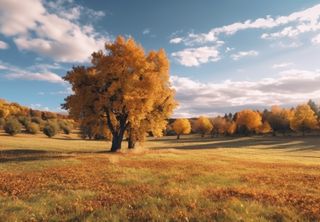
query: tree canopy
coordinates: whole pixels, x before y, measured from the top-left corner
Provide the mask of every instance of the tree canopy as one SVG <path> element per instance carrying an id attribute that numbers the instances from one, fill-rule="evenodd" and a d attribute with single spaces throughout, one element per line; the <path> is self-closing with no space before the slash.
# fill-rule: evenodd
<path id="1" fill-rule="evenodd" d="M 142 140 L 146 132 L 150 131 L 157 134 L 164 129 L 166 124 L 165 119 L 169 117 L 176 105 L 174 98 L 174 91 L 171 87 L 169 81 L 169 62 L 163 49 L 145 54 L 144 49 L 131 38 L 127 40 L 120 36 L 112 43 L 105 45 L 105 52 L 101 51 L 92 53 L 91 66 L 86 67 L 82 66 L 75 67 L 63 78 L 71 84 L 74 94 L 66 98 L 63 107 L 69 110 L 71 115 L 82 122 L 90 120 L 96 122 L 93 126 L 105 124 L 112 135 L 112 145 L 111 150 L 116 151 L 120 149 L 124 134 L 127 131 L 131 139 L 138 140 Z"/>
<path id="2" fill-rule="evenodd" d="M 191 125 L 189 120 L 187 119 L 176 119 L 178 120 L 174 120 L 176 121 L 174 122 L 172 127 L 174 131 L 175 131 L 177 135 L 177 139 L 180 139 L 180 135 L 183 134 L 189 134 L 191 131 Z"/>

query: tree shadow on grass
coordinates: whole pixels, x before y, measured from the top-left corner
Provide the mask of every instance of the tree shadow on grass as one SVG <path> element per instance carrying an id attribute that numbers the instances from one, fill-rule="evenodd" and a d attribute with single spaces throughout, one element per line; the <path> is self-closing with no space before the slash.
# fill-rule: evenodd
<path id="1" fill-rule="evenodd" d="M 320 137 L 274 137 L 254 136 L 252 137 L 230 137 L 208 138 L 201 138 L 191 137 L 179 140 L 171 138 L 166 138 L 154 140 L 155 141 L 166 143 L 166 146 L 160 147 L 155 147 L 154 149 L 168 149 L 194 150 L 206 149 L 229 148 L 241 148 L 266 149 L 287 149 L 288 152 L 301 151 L 320 151 Z"/>
<path id="2" fill-rule="evenodd" d="M 21 149 L 9 149 L 5 150 L 0 150 L 0 163 L 13 162 L 33 161 L 42 160 L 63 159 L 74 157 L 74 155 L 67 154 L 56 152 L 52 152 L 41 150 Z"/>

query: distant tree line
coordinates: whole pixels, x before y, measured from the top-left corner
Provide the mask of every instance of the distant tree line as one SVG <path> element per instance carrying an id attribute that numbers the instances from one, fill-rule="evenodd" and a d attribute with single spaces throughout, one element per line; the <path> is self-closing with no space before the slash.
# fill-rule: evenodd
<path id="1" fill-rule="evenodd" d="M 313 101 L 309 99 L 309 102 L 290 109 L 277 106 L 272 106 L 270 110 L 264 110 L 263 112 L 256 110 L 245 109 L 239 112 L 226 114 L 222 117 L 220 116 L 212 118 L 201 116 L 195 119 L 176 119 L 167 126 L 167 134 L 175 133 L 178 140 L 182 134 L 198 133 L 203 137 L 206 135 L 210 135 L 213 137 L 223 136 L 242 135 L 246 136 L 253 135 L 257 135 L 272 134 L 273 136 L 282 135 L 286 135 L 290 133 L 300 133 L 303 135 L 312 131 L 319 130 L 320 128 L 320 117 L 319 106 Z"/>
<path id="2" fill-rule="evenodd" d="M 47 111 L 42 111 L 28 108 L 21 105 L 17 103 L 11 103 L 4 100 L 0 98 L 0 129 L 2 129 L 8 134 L 13 136 L 22 132 L 30 134 L 36 134 L 42 132 L 49 137 L 54 137 L 57 133 L 62 132 L 68 135 L 74 127 L 76 123 L 66 115 L 56 113 Z"/>

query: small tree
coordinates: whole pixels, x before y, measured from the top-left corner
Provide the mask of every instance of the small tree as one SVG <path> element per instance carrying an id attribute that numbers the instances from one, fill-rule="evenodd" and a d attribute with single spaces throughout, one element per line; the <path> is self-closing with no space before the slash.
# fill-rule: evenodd
<path id="1" fill-rule="evenodd" d="M 194 127 L 196 132 L 198 132 L 202 135 L 200 136 L 203 137 L 206 135 L 204 134 L 210 133 L 213 127 L 212 124 L 208 118 L 203 116 L 201 116 L 195 121 L 195 125 Z"/>
<path id="2" fill-rule="evenodd" d="M 60 122 L 59 120 L 59 125 L 60 129 L 65 133 L 63 134 L 67 134 L 67 135 L 71 133 L 71 128 L 70 124 L 69 124 L 65 121 L 61 120 Z"/>
<path id="3" fill-rule="evenodd" d="M 260 114 L 260 113 L 254 111 L 249 109 L 245 110 L 243 110 L 237 114 L 237 117 L 236 122 L 239 128 L 245 132 L 242 133 L 245 133 L 247 135 L 257 129 L 262 123 L 262 118 Z"/>
<path id="4" fill-rule="evenodd" d="M 272 105 L 270 113 L 269 111 L 265 111 L 263 115 L 263 119 L 269 123 L 272 129 L 273 134 L 275 137 L 277 132 L 281 132 L 284 136 L 286 132 L 290 131 L 290 122 L 294 114 L 294 113 L 292 110 L 288 109 L 284 109 L 278 106 L 273 106 Z"/>
<path id="5" fill-rule="evenodd" d="M 217 135 L 221 135 L 225 134 L 227 129 L 226 130 L 227 124 L 226 118 L 228 118 L 228 115 L 225 115 L 227 116 L 223 118 L 219 116 L 215 118 L 214 118 L 211 120 L 213 127 L 211 132 L 212 136 Z"/>
<path id="6" fill-rule="evenodd" d="M 299 105 L 295 110 L 294 115 L 290 123 L 291 128 L 296 131 L 301 131 L 303 134 L 304 137 L 305 133 L 305 132 L 310 130 L 315 129 L 318 127 L 318 122 L 316 116 L 314 112 L 310 107 L 309 105 Z"/>
<path id="7" fill-rule="evenodd" d="M 310 107 L 314 112 L 317 117 L 317 119 L 320 115 L 319 107 L 314 101 L 310 99 L 307 104 L 310 106 Z"/>
<path id="8" fill-rule="evenodd" d="M 30 123 L 30 119 L 28 117 L 24 116 L 20 116 L 19 115 L 18 120 L 26 129 L 29 123 Z"/>
<path id="9" fill-rule="evenodd" d="M 38 124 L 34 123 L 32 123 L 32 122 L 28 124 L 26 128 L 27 132 L 31 134 L 37 134 L 40 130 L 40 128 Z"/>
<path id="10" fill-rule="evenodd" d="M 226 126 L 226 130 L 228 135 L 232 135 L 236 132 L 237 126 L 237 124 L 233 121 L 229 122 L 231 121 L 227 122 Z"/>
<path id="11" fill-rule="evenodd" d="M 49 137 L 50 138 L 54 136 L 59 132 L 59 128 L 57 124 L 58 123 L 52 122 L 48 122 L 45 126 L 43 130 L 43 133 Z"/>
<path id="12" fill-rule="evenodd" d="M 183 134 L 189 134 L 191 130 L 191 125 L 188 119 L 178 119 L 173 123 L 173 127 L 172 125 L 174 131 L 175 131 L 177 135 L 177 139 L 180 139 L 180 135 Z"/>
<path id="13" fill-rule="evenodd" d="M 12 136 L 13 136 L 21 132 L 21 129 L 22 127 L 18 120 L 16 118 L 12 118 L 8 120 L 7 120 L 4 126 L 4 129 L 6 133 Z"/>

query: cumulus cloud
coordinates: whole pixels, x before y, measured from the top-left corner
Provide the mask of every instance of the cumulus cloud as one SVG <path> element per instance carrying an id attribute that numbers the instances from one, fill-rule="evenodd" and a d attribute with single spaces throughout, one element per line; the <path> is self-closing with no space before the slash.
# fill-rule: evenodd
<path id="1" fill-rule="evenodd" d="M 236 112 L 244 108 L 260 109 L 269 107 L 274 104 L 286 106 L 290 105 L 294 105 L 305 102 L 309 99 L 313 99 L 320 100 L 320 71 L 315 71 L 290 69 L 280 72 L 276 77 L 263 79 L 255 82 L 251 81 L 233 81 L 229 80 L 219 83 L 204 83 L 184 77 L 172 76 L 171 79 L 172 85 L 176 91 L 176 98 L 178 99 L 180 106 L 175 112 L 175 116 L 182 116 L 193 117 L 201 115 L 208 115 L 212 116 L 215 113 Z"/>
<path id="2" fill-rule="evenodd" d="M 219 46 L 213 46 L 209 47 L 205 46 L 205 47 L 192 48 L 188 48 L 181 51 L 175 52 L 171 54 L 180 64 L 188 67 L 195 66 L 199 66 L 200 64 L 210 62 L 214 62 L 220 60 L 219 52 L 217 48 Z"/>
<path id="3" fill-rule="evenodd" d="M 231 55 L 231 58 L 234 60 L 238 60 L 244 57 L 248 57 L 257 56 L 259 53 L 258 52 L 254 50 L 249 50 L 251 51 L 240 51 L 236 53 Z"/>
<path id="4" fill-rule="evenodd" d="M 315 6 L 299 11 L 289 14 L 291 15 L 275 17 L 268 16 L 264 18 L 259 18 L 255 20 L 247 20 L 243 22 L 238 22 L 228 25 L 211 29 L 208 33 L 190 33 L 186 36 L 182 37 L 175 37 L 175 39 L 179 38 L 179 41 L 173 41 L 173 39 L 170 40 L 171 43 L 180 43 L 182 42 L 187 45 L 198 44 L 203 44 L 205 43 L 219 41 L 219 35 L 223 34 L 228 35 L 232 35 L 238 32 L 243 30 L 254 29 L 273 29 L 273 28 L 288 25 L 290 26 L 284 27 L 279 31 L 272 33 L 266 33 L 262 34 L 261 38 L 266 39 L 272 39 L 284 37 L 295 37 L 303 33 L 315 31 L 320 30 L 320 25 L 319 21 L 320 13 L 320 4 L 315 5 Z"/>
<path id="5" fill-rule="evenodd" d="M 35 52 L 52 58 L 58 61 L 67 62 L 82 62 L 86 61 L 92 52 L 103 48 L 105 41 L 109 41 L 107 37 L 100 34 L 90 25 L 80 25 L 79 18 L 82 11 L 85 10 L 84 7 L 77 6 L 65 9 L 61 6 L 65 1 L 50 2 L 48 3 L 38 0 L 21 1 L 15 0 L 0 0 L 1 7 L 0 10 L 0 32 L 7 36 L 12 36 L 15 43 L 20 50 L 26 50 Z M 88 10 L 83 12 L 88 14 Z M 93 14 L 93 10 L 89 12 Z M 102 13 L 97 12 L 98 15 Z"/>
<path id="6" fill-rule="evenodd" d="M 179 37 L 174 38 L 170 39 L 170 43 L 175 44 L 177 44 L 183 41 L 183 39 Z"/>
<path id="7" fill-rule="evenodd" d="M 0 49 L 7 49 L 9 47 L 8 44 L 0 40 Z"/>

